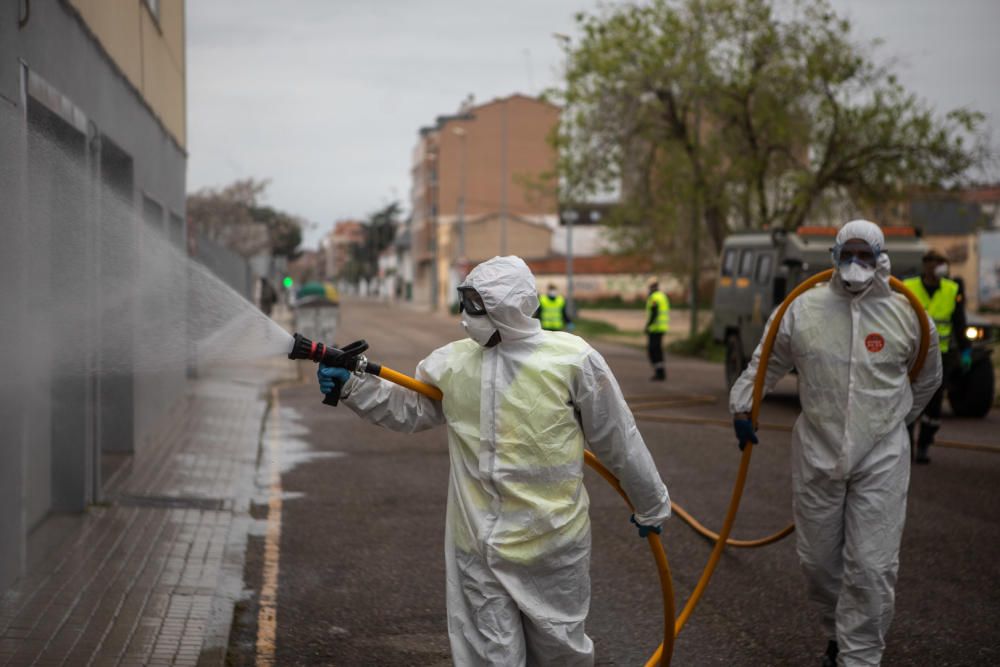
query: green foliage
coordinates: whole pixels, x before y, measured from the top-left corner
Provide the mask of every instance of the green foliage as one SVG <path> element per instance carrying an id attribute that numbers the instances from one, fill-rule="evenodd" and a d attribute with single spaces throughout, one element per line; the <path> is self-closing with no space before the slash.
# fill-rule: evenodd
<path id="1" fill-rule="evenodd" d="M 574 329 L 573 333 L 585 338 L 594 337 L 605 335 L 617 335 L 622 333 L 615 325 L 601 320 L 592 320 L 578 317 L 574 321 Z"/>
<path id="2" fill-rule="evenodd" d="M 267 188 L 268 180 L 240 179 L 222 188 L 205 188 L 188 196 L 186 206 L 188 216 L 197 232 L 222 244 L 247 257 L 269 250 L 272 254 L 294 257 L 302 239 L 302 220 L 290 214 L 259 203 Z"/>
<path id="3" fill-rule="evenodd" d="M 563 120 L 555 141 L 560 151 L 559 172 L 563 201 L 583 201 L 611 193 L 620 193 L 621 204 L 610 220 L 613 237 L 623 252 L 638 253 L 673 271 L 700 266 L 698 239 L 705 232 L 717 251 L 731 228 L 794 228 L 825 213 L 842 216 L 842 208 L 869 210 L 898 198 L 910 187 L 951 184 L 988 156 L 979 130 L 984 116 L 962 108 L 939 115 L 902 87 L 888 66 L 876 63 L 853 39 L 849 22 L 838 18 L 825 0 L 798 3 L 779 18 L 770 0 L 653 0 L 643 4 L 609 5 L 594 15 L 578 14 L 582 40 L 566 46 L 565 86 L 548 94 L 564 107 Z"/>
<path id="4" fill-rule="evenodd" d="M 362 279 L 369 280 L 378 275 L 378 257 L 381 252 L 392 245 L 399 222 L 401 207 L 399 202 L 393 202 L 370 214 L 364 224 L 365 232 L 363 242 L 352 244 L 349 260 L 339 273 L 340 278 L 355 283 Z"/>
<path id="5" fill-rule="evenodd" d="M 298 247 L 302 241 L 302 221 L 298 218 L 268 206 L 255 206 L 250 208 L 249 212 L 253 220 L 266 225 L 268 230 L 272 254 L 294 258 Z"/>

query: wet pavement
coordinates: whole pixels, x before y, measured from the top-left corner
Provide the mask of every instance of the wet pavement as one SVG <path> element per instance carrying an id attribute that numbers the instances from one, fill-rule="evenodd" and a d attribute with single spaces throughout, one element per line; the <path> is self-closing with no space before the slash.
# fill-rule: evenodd
<path id="1" fill-rule="evenodd" d="M 0 597 L 0 665 L 224 665 L 234 605 L 243 594 L 243 565 L 248 536 L 254 525 L 250 512 L 256 489 L 261 426 L 268 407 L 267 390 L 273 383 L 294 377 L 285 360 L 270 360 L 236 368 L 216 368 L 196 382 L 151 435 L 133 461 L 127 462 L 104 490 L 107 502 L 90 508 L 82 517 L 65 518 L 70 525 L 61 531 L 47 558 L 30 565 L 29 574 Z"/>

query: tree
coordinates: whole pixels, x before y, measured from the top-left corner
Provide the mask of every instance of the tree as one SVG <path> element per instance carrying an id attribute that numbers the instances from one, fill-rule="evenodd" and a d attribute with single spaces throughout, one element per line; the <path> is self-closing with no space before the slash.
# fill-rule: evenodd
<path id="1" fill-rule="evenodd" d="M 578 14 L 582 37 L 578 44 L 566 43 L 565 86 L 551 94 L 565 107 L 556 141 L 560 151 L 559 174 L 563 201 L 579 201 L 613 191 L 621 202 L 609 221 L 613 240 L 623 252 L 643 254 L 661 268 L 691 270 L 693 317 L 697 317 L 697 283 L 703 263 L 699 240 L 706 231 L 717 253 L 730 229 L 794 228 L 843 206 L 861 212 L 887 203 L 911 185 L 932 186 L 956 180 L 985 158 L 984 143 L 976 135 L 983 116 L 960 108 L 940 117 L 901 86 L 887 66 L 877 64 L 851 38 L 849 23 L 836 17 L 825 2 L 793 3 L 786 19 L 778 16 L 771 0 L 652 0 L 648 4 L 616 6 L 594 15 Z"/>
<path id="2" fill-rule="evenodd" d="M 391 246 L 394 240 L 396 229 L 399 223 L 401 208 L 399 202 L 393 202 L 370 214 L 363 224 L 365 230 L 363 242 L 352 244 L 349 259 L 339 276 L 355 284 L 362 279 L 369 281 L 378 275 L 378 258 L 382 251 Z"/>
<path id="3" fill-rule="evenodd" d="M 302 220 L 290 214 L 260 204 L 269 181 L 249 178 L 236 181 L 220 189 L 204 188 L 188 196 L 186 208 L 188 216 L 199 233 L 230 248 L 245 257 L 249 257 L 269 249 L 272 254 L 293 257 L 302 238 Z"/>

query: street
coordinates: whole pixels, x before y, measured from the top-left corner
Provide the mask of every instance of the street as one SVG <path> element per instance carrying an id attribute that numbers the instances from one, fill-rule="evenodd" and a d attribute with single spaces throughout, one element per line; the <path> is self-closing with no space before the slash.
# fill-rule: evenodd
<path id="1" fill-rule="evenodd" d="M 448 464 L 445 428 L 407 436 L 365 424 L 346 408 L 323 406 L 312 363 L 299 362 L 301 382 L 277 387 L 263 440 L 274 469 L 262 458 L 254 516 L 269 526 L 250 538 L 243 577 L 252 594 L 238 605 L 229 648 L 229 664 L 254 664 L 263 651 L 277 665 L 450 665 L 446 626 L 443 546 Z M 1000 661 L 1000 638 L 994 629 L 1000 612 L 1000 533 L 996 513 L 1000 458 L 995 452 L 939 447 L 932 450 L 933 464 L 913 468 L 894 619 L 884 664 L 982 665 Z M 638 424 L 674 500 L 712 529 L 720 528 L 740 458 L 728 419 L 722 366 L 689 359 L 667 358 L 668 383 L 653 385 L 643 352 L 613 344 L 598 344 L 637 413 Z M 791 538 L 766 548 L 726 551 L 702 602 L 677 639 L 673 665 L 817 664 L 826 644 L 807 599 Z M 654 561 L 628 521 L 629 512 L 615 492 L 592 471 L 586 473 L 593 525 L 593 595 L 588 627 L 601 665 L 642 665 L 662 638 L 662 614 Z M 786 378 L 761 411 L 761 443 L 757 448 L 733 537 L 753 538 L 772 533 L 791 521 L 787 428 L 796 416 L 795 380 Z M 371 345 L 370 358 L 409 375 L 429 351 L 463 335 L 457 318 L 351 299 L 343 304 L 336 344 L 364 337 Z M 700 576 L 712 545 L 675 517 L 666 524 L 663 537 L 672 570 L 679 611 Z M 938 439 L 961 444 L 997 447 L 1000 414 L 995 410 L 984 420 L 946 419 Z M 276 585 L 276 596 L 259 594 Z"/>

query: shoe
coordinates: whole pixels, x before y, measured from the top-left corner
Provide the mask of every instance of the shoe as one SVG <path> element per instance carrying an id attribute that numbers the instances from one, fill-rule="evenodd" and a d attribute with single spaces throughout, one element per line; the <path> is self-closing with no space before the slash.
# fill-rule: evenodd
<path id="1" fill-rule="evenodd" d="M 656 368 L 654 374 L 650 379 L 652 381 L 666 381 L 666 372 L 664 368 Z"/>
<path id="2" fill-rule="evenodd" d="M 837 656 L 839 652 L 839 648 L 837 642 L 834 640 L 829 640 L 826 652 L 823 657 L 821 663 L 821 667 L 837 667 Z"/>
<path id="3" fill-rule="evenodd" d="M 928 447 L 924 446 L 922 447 L 918 445 L 916 454 L 915 459 L 915 463 L 920 464 L 929 464 L 931 461 L 928 455 Z"/>

